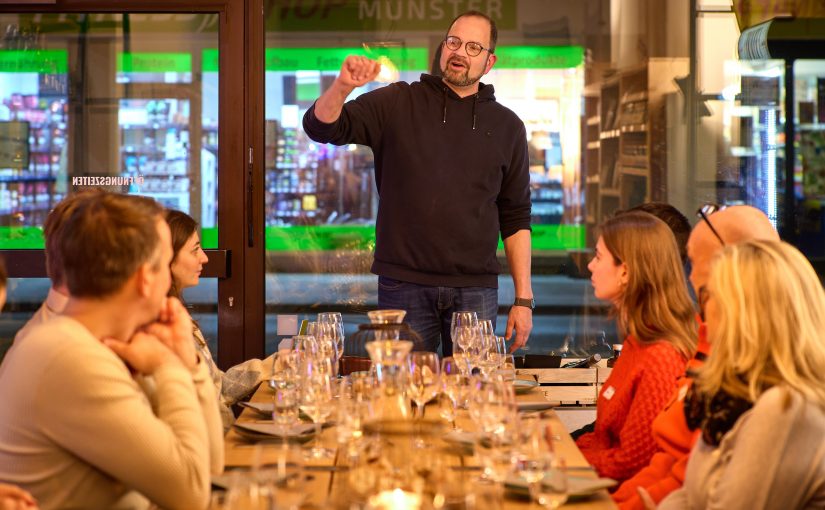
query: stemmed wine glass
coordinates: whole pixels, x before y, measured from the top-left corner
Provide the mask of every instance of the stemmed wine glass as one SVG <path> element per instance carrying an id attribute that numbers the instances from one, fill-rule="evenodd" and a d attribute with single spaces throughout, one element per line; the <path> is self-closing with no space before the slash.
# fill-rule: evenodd
<path id="1" fill-rule="evenodd" d="M 327 325 L 334 341 L 338 358 L 335 362 L 339 361 L 344 351 L 345 334 L 343 320 L 341 313 L 337 312 L 320 312 L 317 317 L 317 323 L 320 325 Z"/>
<path id="2" fill-rule="evenodd" d="M 329 366 L 329 360 L 322 356 L 306 356 L 303 362 L 301 373 L 300 399 L 299 404 L 300 408 L 313 422 L 315 429 L 314 447 L 308 453 L 314 458 L 323 458 L 331 456 L 334 452 L 323 447 L 321 443 L 321 424 L 331 413 L 333 409 L 333 394 L 331 380 L 331 370 Z"/>
<path id="3" fill-rule="evenodd" d="M 417 408 L 417 413 L 419 418 L 423 417 L 424 405 L 433 398 L 437 396 L 440 390 L 440 363 L 437 354 L 432 352 L 418 351 L 410 353 L 408 364 L 408 392 L 411 398 L 415 401 Z"/>
<path id="4" fill-rule="evenodd" d="M 464 378 L 457 362 L 453 357 L 447 357 L 442 360 L 441 367 L 441 389 L 443 397 L 441 402 L 440 413 L 443 418 L 451 422 L 454 430 L 457 430 L 455 419 L 457 414 L 457 410 L 461 403 L 462 397 L 464 391 L 462 387 L 464 382 Z"/>

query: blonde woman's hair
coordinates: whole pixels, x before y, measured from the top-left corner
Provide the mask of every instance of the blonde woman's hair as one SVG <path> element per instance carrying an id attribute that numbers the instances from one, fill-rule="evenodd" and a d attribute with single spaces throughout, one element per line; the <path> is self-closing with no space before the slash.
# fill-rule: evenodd
<path id="1" fill-rule="evenodd" d="M 817 275 L 807 259 L 793 246 L 781 241 L 751 241 L 726 247 L 714 260 L 707 288 L 717 319 L 709 335 L 712 351 L 696 382 L 701 391 L 711 395 L 721 390 L 729 394 L 755 402 L 763 392 L 774 386 L 782 384 L 789 386 L 813 401 L 825 406 L 825 339 L 825 293 Z"/>
<path id="2" fill-rule="evenodd" d="M 667 224 L 650 214 L 642 212 L 627 212 L 607 220 L 602 226 L 600 234 L 607 248 L 618 264 L 625 263 L 627 267 L 628 281 L 616 306 L 618 322 L 621 329 L 642 342 L 669 341 L 686 358 L 692 356 L 696 346 L 697 328 L 694 305 L 688 294 L 684 270 L 675 238 Z"/>

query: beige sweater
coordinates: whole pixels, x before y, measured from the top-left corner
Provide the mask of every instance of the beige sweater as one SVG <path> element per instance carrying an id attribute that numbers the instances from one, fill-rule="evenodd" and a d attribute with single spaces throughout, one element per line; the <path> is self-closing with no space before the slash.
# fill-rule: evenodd
<path id="1" fill-rule="evenodd" d="M 684 486 L 664 499 L 658 508 L 670 510 L 704 509 L 745 510 L 757 509 L 768 510 L 825 509 L 825 412 L 822 408 L 784 387 L 775 387 L 764 393 L 750 410 L 742 415 L 731 430 L 726 434 L 718 448 L 714 448 L 699 440 L 694 447 L 688 464 Z"/>
<path id="2" fill-rule="evenodd" d="M 61 316 L 31 329 L 23 339 L 14 343 L 0 369 L 0 479 L 19 485 L 33 494 L 44 510 L 55 508 L 145 508 L 151 501 L 164 508 L 199 509 L 208 506 L 210 490 L 210 472 L 220 472 L 223 464 L 223 435 L 214 390 L 206 366 L 201 362 L 194 374 L 181 365 L 165 365 L 154 373 L 154 412 L 148 398 L 121 360 L 77 321 Z"/>

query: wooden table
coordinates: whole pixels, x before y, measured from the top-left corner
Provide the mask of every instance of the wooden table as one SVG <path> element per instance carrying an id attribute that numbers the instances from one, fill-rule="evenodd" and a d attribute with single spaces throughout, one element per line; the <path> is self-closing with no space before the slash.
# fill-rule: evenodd
<path id="1" fill-rule="evenodd" d="M 346 471 L 340 467 L 344 465 L 342 456 L 337 454 L 334 458 L 319 460 L 307 467 L 307 472 L 311 474 L 311 478 L 308 482 L 306 508 L 334 508 L 336 500 L 343 499 L 336 495 L 347 490 L 346 477 L 340 475 Z M 595 473 L 589 465 L 562 424 L 552 411 L 543 413 L 556 439 L 554 447 L 566 460 L 571 476 L 597 477 Z M 254 444 L 243 439 L 234 430 L 230 430 L 225 437 L 225 456 L 227 469 L 250 466 L 253 461 Z M 563 508 L 580 509 L 611 509 L 616 508 L 606 489 L 587 499 L 569 503 Z M 478 466 L 478 459 L 466 450 L 464 453 L 454 452 L 454 462 L 462 467 Z M 506 510 L 526 509 L 532 507 L 529 501 L 505 497 L 501 509 Z M 261 463 L 276 463 L 277 445 L 265 444 L 261 450 Z M 263 383 L 250 400 L 257 402 L 267 402 L 271 400 L 271 390 Z M 333 428 L 327 428 L 322 434 L 322 441 L 326 447 L 337 449 L 335 433 Z M 516 396 L 519 401 L 544 401 L 544 396 L 541 390 L 537 388 L 528 393 Z M 458 426 L 465 430 L 474 430 L 474 425 L 466 411 L 460 411 L 457 420 Z M 238 418 L 239 422 L 261 421 L 261 416 L 248 408 Z"/>

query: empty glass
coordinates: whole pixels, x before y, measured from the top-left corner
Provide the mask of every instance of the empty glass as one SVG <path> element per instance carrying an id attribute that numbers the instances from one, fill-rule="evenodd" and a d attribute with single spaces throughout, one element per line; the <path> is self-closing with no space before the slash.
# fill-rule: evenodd
<path id="1" fill-rule="evenodd" d="M 409 396 L 416 402 L 418 418 L 422 418 L 425 404 L 437 396 L 440 391 L 440 363 L 437 354 L 431 352 L 421 351 L 411 352 L 409 359 L 409 365 L 408 390 Z"/>
<path id="2" fill-rule="evenodd" d="M 555 455 L 545 455 L 538 464 L 543 470 L 543 476 L 537 481 L 530 484 L 530 494 L 532 499 L 538 503 L 541 507 L 554 510 L 563 505 L 568 500 L 568 478 L 565 460 Z"/>
<path id="3" fill-rule="evenodd" d="M 323 312 L 318 314 L 317 319 L 318 324 L 328 326 L 328 329 L 324 330 L 324 334 L 330 334 L 335 343 L 335 346 L 338 358 L 336 362 L 339 360 L 344 350 L 345 334 L 342 316 L 339 312 Z"/>
<path id="4" fill-rule="evenodd" d="M 313 422 L 315 426 L 314 446 L 309 453 L 313 458 L 322 458 L 331 456 L 334 452 L 323 447 L 321 441 L 321 424 L 333 411 L 333 395 L 329 369 L 327 365 L 329 360 L 321 360 L 307 359 L 303 365 L 302 376 L 300 384 L 300 398 L 299 402 L 300 408 Z"/>
<path id="5" fill-rule="evenodd" d="M 286 444 L 279 446 L 276 452 L 276 463 L 268 466 L 261 473 L 261 480 L 266 484 L 271 495 L 272 508 L 276 510 L 298 510 L 307 498 L 305 489 L 306 477 L 303 468 L 303 456 L 300 448 L 295 445 Z"/>

